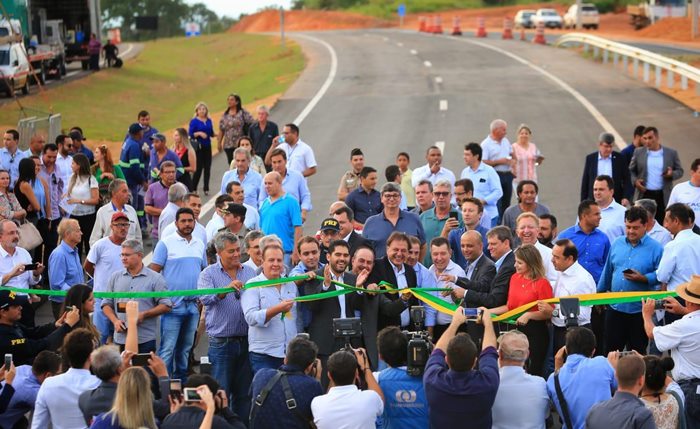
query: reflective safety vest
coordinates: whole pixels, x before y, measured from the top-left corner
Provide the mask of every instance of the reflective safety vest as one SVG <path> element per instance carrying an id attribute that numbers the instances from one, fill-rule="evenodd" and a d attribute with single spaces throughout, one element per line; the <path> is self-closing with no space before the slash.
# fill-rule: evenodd
<path id="1" fill-rule="evenodd" d="M 395 368 L 389 368 L 380 372 L 378 376 L 378 383 L 384 394 L 385 401 L 384 412 L 382 416 L 382 429 L 424 429 L 429 427 L 429 411 L 424 389 L 422 378 L 410 376 L 405 369 Z"/>

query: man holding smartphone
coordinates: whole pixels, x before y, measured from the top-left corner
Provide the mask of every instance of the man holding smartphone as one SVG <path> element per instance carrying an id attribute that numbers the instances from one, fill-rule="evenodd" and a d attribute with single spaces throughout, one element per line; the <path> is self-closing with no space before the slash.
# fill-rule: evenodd
<path id="1" fill-rule="evenodd" d="M 2 277 L 2 285 L 9 287 L 25 289 L 29 289 L 41 282 L 44 266 L 40 263 L 33 263 L 30 255 L 28 251 L 18 246 L 19 242 L 19 237 L 18 228 L 14 222 L 5 218 L 0 223 L 0 274 Z M 35 295 L 28 296 L 22 293 L 21 295 L 30 299 L 25 300 L 22 306 L 22 318 L 19 322 L 29 327 L 34 327 L 34 310 L 31 304 L 34 300 L 39 300 Z"/>

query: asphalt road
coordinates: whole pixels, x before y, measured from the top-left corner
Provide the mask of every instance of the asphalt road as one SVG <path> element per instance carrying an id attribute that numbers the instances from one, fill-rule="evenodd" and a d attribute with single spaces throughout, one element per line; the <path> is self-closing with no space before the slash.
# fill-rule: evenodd
<path id="1" fill-rule="evenodd" d="M 313 147 L 319 164 L 318 173 L 309 179 L 314 207 L 304 228 L 306 233 L 315 232 L 334 199 L 340 176 L 347 170 L 350 150 L 358 146 L 364 151 L 367 165 L 377 168 L 382 178 L 384 167 L 391 164 L 399 151 L 410 152 L 412 169 L 423 165 L 425 149 L 439 141 L 444 143 L 444 165 L 458 176 L 463 168 L 462 153 L 464 144 L 473 141 L 480 142 L 487 134 L 490 120 L 503 117 L 509 124 L 509 137 L 512 141 L 518 124 L 527 123 L 533 130 L 533 139 L 546 158 L 539 168 L 540 202 L 548 205 L 564 228 L 574 223 L 584 156 L 597 149 L 597 136 L 604 128 L 629 139 L 636 124 L 655 125 L 660 129 L 662 143 L 679 150 L 684 169 L 698 156 L 696 139 L 700 134 L 700 119 L 694 118 L 691 111 L 674 100 L 619 72 L 589 61 L 570 51 L 522 42 L 429 35 L 391 30 L 288 34 L 302 46 L 308 59 L 308 67 L 272 110 L 271 119 L 281 125 L 288 122 L 300 122 L 301 138 Z M 215 190 L 226 167 L 223 155 L 214 158 L 211 189 Z M 198 356 L 206 351 L 206 344 L 199 344 Z M 203 224 L 210 217 L 211 211 L 202 214 Z M 307 107 L 314 98 L 317 102 L 310 111 Z"/>

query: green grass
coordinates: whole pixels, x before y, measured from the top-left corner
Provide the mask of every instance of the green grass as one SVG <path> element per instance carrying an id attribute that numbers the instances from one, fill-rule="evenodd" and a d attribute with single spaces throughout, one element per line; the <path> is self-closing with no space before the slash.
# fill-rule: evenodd
<path id="1" fill-rule="evenodd" d="M 106 140 L 117 141 L 123 138 L 129 124 L 135 121 L 138 111 L 148 110 L 156 127 L 163 130 L 174 128 L 188 122 L 193 115 L 195 103 L 205 101 L 211 112 L 224 111 L 228 93 L 238 93 L 246 103 L 283 92 L 296 78 L 304 67 L 304 58 L 298 45 L 288 42 L 282 52 L 278 40 L 272 37 L 231 33 L 223 33 L 191 39 L 179 38 L 164 39 L 146 43 L 144 49 L 136 59 L 126 62 L 124 68 L 106 70 L 55 88 L 51 88 L 42 95 L 33 87 L 34 95 L 20 99 L 31 115 L 41 116 L 35 112 L 61 113 L 63 128 L 79 124 L 91 140 Z M 15 124 L 22 115 L 16 103 L 6 103 L 0 107 L 0 124 Z"/>

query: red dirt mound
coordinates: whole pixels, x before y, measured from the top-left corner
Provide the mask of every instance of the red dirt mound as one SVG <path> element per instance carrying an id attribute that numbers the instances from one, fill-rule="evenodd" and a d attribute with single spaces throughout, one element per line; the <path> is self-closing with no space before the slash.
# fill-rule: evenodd
<path id="1" fill-rule="evenodd" d="M 658 21 L 654 24 L 641 30 L 636 34 L 640 37 L 651 38 L 660 38 L 681 41 L 694 41 L 691 37 L 691 17 L 684 17 L 682 18 L 665 18 Z"/>
<path id="2" fill-rule="evenodd" d="M 369 28 L 388 27 L 393 25 L 387 21 L 363 15 L 334 11 L 317 11 L 311 10 L 295 11 L 285 11 L 285 31 L 304 31 Z M 279 31 L 280 25 L 279 11 L 268 10 L 247 16 L 231 28 L 231 32 L 268 32 Z"/>

